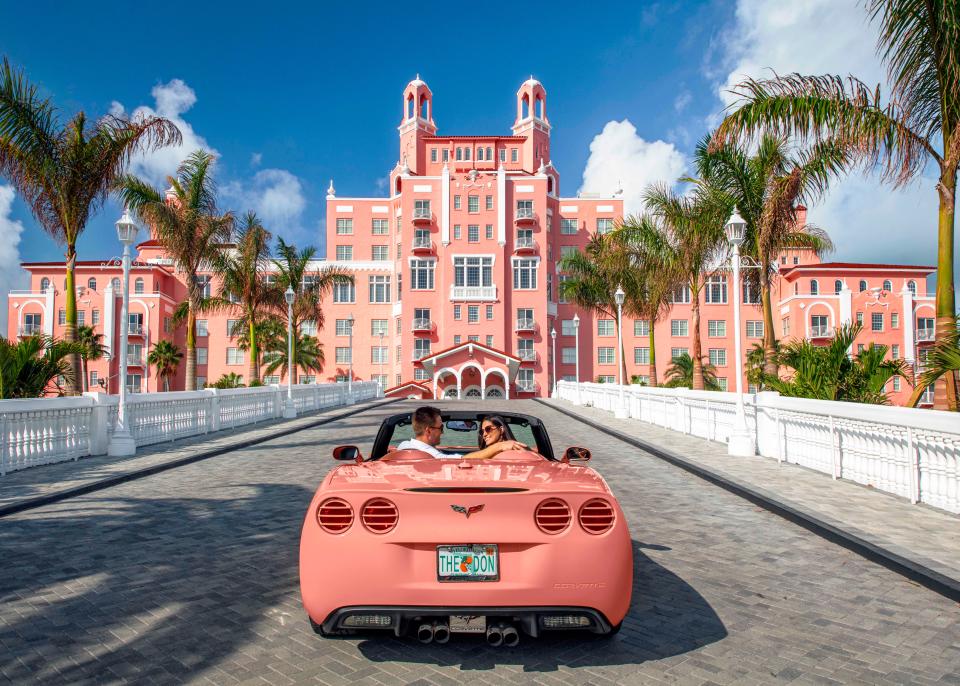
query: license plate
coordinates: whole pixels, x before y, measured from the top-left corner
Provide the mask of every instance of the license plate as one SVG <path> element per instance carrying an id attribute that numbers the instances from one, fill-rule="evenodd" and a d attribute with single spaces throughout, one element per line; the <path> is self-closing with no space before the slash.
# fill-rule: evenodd
<path id="1" fill-rule="evenodd" d="M 486 633 L 486 616 L 451 615 L 449 618 L 449 628 L 451 632 L 462 633 Z"/>
<path id="2" fill-rule="evenodd" d="M 499 581 L 499 569 L 498 546 L 494 544 L 475 544 L 473 545 L 449 545 L 437 547 L 437 571 L 438 581 Z"/>

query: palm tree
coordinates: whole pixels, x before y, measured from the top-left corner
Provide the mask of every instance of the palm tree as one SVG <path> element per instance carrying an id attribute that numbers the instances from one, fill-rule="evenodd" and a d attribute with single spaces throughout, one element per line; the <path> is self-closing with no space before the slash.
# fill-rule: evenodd
<path id="1" fill-rule="evenodd" d="M 208 267 L 223 243 L 229 239 L 233 224 L 232 213 L 219 214 L 216 202 L 216 188 L 212 173 L 215 157 L 202 150 L 197 150 L 189 155 L 179 166 L 176 177 L 167 177 L 174 197 L 167 203 L 164 193 L 132 175 L 123 176 L 116 186 L 121 198 L 142 220 L 153 228 L 157 237 L 177 263 L 179 270 L 187 275 L 188 292 L 186 302 L 181 304 L 176 319 L 186 321 L 186 375 L 185 390 L 196 390 L 196 315 L 205 299 L 204 288 L 198 278 L 198 272 Z"/>
<path id="2" fill-rule="evenodd" d="M 294 359 L 293 375 L 299 367 L 306 371 L 322 372 L 325 358 L 321 343 L 315 337 L 307 335 L 300 335 L 294 342 Z M 264 375 L 271 375 L 278 371 L 284 373 L 288 367 L 288 353 L 286 336 L 274 339 L 272 347 L 263 355 Z M 295 376 L 291 382 L 296 383 Z"/>
<path id="3" fill-rule="evenodd" d="M 279 237 L 277 251 L 279 258 L 274 260 L 277 271 L 276 286 L 281 295 L 289 287 L 295 291 L 296 295 L 292 309 L 292 323 L 294 350 L 293 360 L 298 360 L 302 357 L 296 349 L 303 337 L 302 328 L 305 322 L 313 322 L 317 331 L 321 330 L 324 325 L 323 301 L 332 289 L 335 283 L 346 281 L 353 282 L 354 278 L 350 273 L 334 267 L 312 268 L 311 265 L 317 250 L 311 246 L 300 249 Z M 286 305 L 282 298 L 276 309 L 276 316 L 286 324 L 287 314 Z M 298 368 L 292 370 L 293 383 L 297 382 Z M 283 351 L 286 360 L 286 346 Z M 284 326 L 284 343 L 286 338 Z"/>
<path id="4" fill-rule="evenodd" d="M 888 381 L 895 376 L 906 378 L 907 368 L 904 360 L 886 360 L 887 346 L 871 344 L 853 358 L 847 353 L 862 328 L 857 324 L 840 326 L 836 332 L 834 339 L 827 346 L 817 346 L 805 339 L 792 341 L 783 346 L 779 354 L 779 363 L 793 370 L 792 377 L 785 379 L 776 376 L 764 375 L 764 384 L 769 388 L 785 396 L 879 404 L 889 404 L 884 388 Z"/>
<path id="5" fill-rule="evenodd" d="M 690 290 L 692 339 L 693 389 L 702 391 L 705 387 L 703 371 L 700 323 L 700 295 L 713 268 L 726 248 L 724 226 L 731 213 L 732 201 L 726 194 L 705 184 L 696 185 L 689 195 L 674 193 L 666 184 L 656 184 L 645 190 L 644 197 L 650 216 L 648 222 L 641 222 L 631 236 L 653 268 L 669 274 L 680 274 L 682 283 Z"/>
<path id="6" fill-rule="evenodd" d="M 867 0 L 868 13 L 880 26 L 877 49 L 887 65 L 890 103 L 883 102 L 879 85 L 873 89 L 855 77 L 787 75 L 763 80 L 748 79 L 734 88 L 741 101 L 719 126 L 714 139 L 719 141 L 751 137 L 761 130 L 798 140 L 802 144 L 831 140 L 853 152 L 868 170 L 881 166 L 884 179 L 899 188 L 914 180 L 932 160 L 940 171 L 936 187 L 939 203 L 936 309 L 937 313 L 937 339 L 948 334 L 956 313 L 954 285 L 954 242 L 957 175 L 960 164 L 960 38 L 960 3 L 951 1 Z M 957 383 L 953 375 L 945 375 L 944 395 L 938 394 L 937 406 L 958 409 Z"/>
<path id="7" fill-rule="evenodd" d="M 99 334 L 90 326 L 80 326 L 77 330 L 77 341 L 83 349 L 80 354 L 83 379 L 82 384 L 82 388 L 84 392 L 89 390 L 88 362 L 102 359 L 106 352 L 106 347 L 102 344 L 103 334 Z"/>
<path id="8" fill-rule="evenodd" d="M 956 375 L 960 372 L 960 314 L 955 319 L 954 326 L 946 331 L 942 338 L 937 339 L 925 362 L 925 370 L 917 380 L 915 390 L 907 404 L 912 407 L 916 405 L 926 388 L 933 384 L 942 376 L 951 375 L 956 379 Z"/>
<path id="9" fill-rule="evenodd" d="M 785 139 L 763 135 L 753 155 L 745 147 L 730 143 L 710 145 L 710 136 L 699 141 L 693 161 L 700 179 L 689 179 L 697 183 L 706 183 L 722 191 L 731 197 L 746 225 L 745 241 L 741 249 L 743 255 L 753 258 L 759 268 L 745 270 L 744 280 L 759 289 L 764 325 L 765 374 L 776 374 L 776 340 L 771 293 L 778 274 L 776 263 L 779 254 L 788 249 L 807 248 L 822 256 L 834 247 L 825 232 L 812 225 L 798 225 L 798 205 L 811 205 L 826 192 L 830 179 L 843 171 L 850 161 L 850 153 L 832 142 L 819 143 L 806 150 L 793 151 Z"/>
<path id="10" fill-rule="evenodd" d="M 212 384 L 208 384 L 208 387 L 219 389 L 232 389 L 244 387 L 242 376 L 238 375 L 234 372 L 230 372 L 222 375 L 217 381 Z"/>
<path id="11" fill-rule="evenodd" d="M 685 353 L 673 359 L 667 371 L 664 386 L 672 388 L 681 387 L 692 388 L 695 368 L 693 360 L 689 354 Z M 716 377 L 715 367 L 708 362 L 701 361 L 701 367 L 703 376 L 704 390 L 717 391 L 723 390 Z"/>
<path id="12" fill-rule="evenodd" d="M 68 387 L 72 387 L 74 369 L 68 361 L 71 356 L 81 354 L 81 343 L 58 340 L 44 335 L 29 336 L 15 343 L 0 336 L 0 399 L 44 397 L 50 390 L 51 383 L 55 387 L 57 395 L 63 395 L 65 390 L 58 379 L 63 378 Z"/>
<path id="13" fill-rule="evenodd" d="M 205 300 L 200 309 L 206 311 L 239 310 L 246 333 L 245 340 L 250 353 L 249 372 L 249 384 L 257 383 L 260 379 L 259 369 L 260 351 L 258 343 L 258 325 L 270 309 L 278 310 L 284 302 L 283 293 L 275 284 L 268 281 L 267 264 L 271 234 L 262 224 L 254 212 L 248 212 L 241 220 L 237 235 L 235 249 L 215 254 L 212 260 L 213 268 L 223 282 L 220 295 Z"/>
<path id="14" fill-rule="evenodd" d="M 149 117 L 130 121 L 110 114 L 92 123 L 81 110 L 64 124 L 50 100 L 41 96 L 37 87 L 26 80 L 22 71 L 14 69 L 5 57 L 0 68 L 0 175 L 7 178 L 29 207 L 36 220 L 48 234 L 65 247 L 66 341 L 76 341 L 77 319 L 75 284 L 76 244 L 90 217 L 99 210 L 116 180 L 134 153 L 180 142 L 180 132 L 171 122 L 163 118 Z M 73 395 L 79 393 L 82 386 L 79 376 L 80 360 L 74 356 L 70 390 Z"/>
<path id="15" fill-rule="evenodd" d="M 177 368 L 183 356 L 178 347 L 170 341 L 166 340 L 160 340 L 154 346 L 148 355 L 148 363 L 156 367 L 158 378 L 163 380 L 164 391 L 169 391 L 169 377 L 175 374 Z"/>

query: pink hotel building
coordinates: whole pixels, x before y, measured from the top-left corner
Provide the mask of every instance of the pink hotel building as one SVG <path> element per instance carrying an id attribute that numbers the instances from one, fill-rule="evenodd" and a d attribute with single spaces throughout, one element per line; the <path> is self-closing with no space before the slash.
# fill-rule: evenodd
<path id="1" fill-rule="evenodd" d="M 315 266 L 334 265 L 354 273 L 354 282 L 336 286 L 325 305 L 326 328 L 304 327 L 322 341 L 327 361 L 322 376 L 300 375 L 301 382 L 345 381 L 352 365 L 353 378 L 379 380 L 391 395 L 418 397 L 528 397 L 548 395 L 553 378 L 574 380 L 576 356 L 573 316 L 579 314 L 579 368 L 581 380 L 617 380 L 615 323 L 558 299 L 557 261 L 564 253 L 582 248 L 593 233 L 609 231 L 624 212 L 620 195 L 562 197 L 559 174 L 551 162 L 551 133 L 544 86 L 530 78 L 517 91 L 516 116 L 510 136 L 440 136 L 436 131 L 431 90 L 419 77 L 404 89 L 399 162 L 391 173 L 389 198 L 338 197 L 331 181 L 327 198 L 327 259 Z M 825 344 L 840 324 L 856 320 L 864 325 L 856 347 L 876 341 L 890 346 L 890 354 L 921 367 L 933 338 L 934 306 L 925 284 L 933 267 L 821 262 L 806 250 L 782 254 L 774 317 L 780 338 L 803 337 Z M 184 349 L 185 331 L 171 325 L 172 310 L 185 298 L 184 278 L 153 237 L 140 244 L 131 275 L 128 385 L 135 391 L 162 391 L 154 370 L 146 366 L 146 354 L 158 340 L 169 339 Z M 64 264 L 24 263 L 31 276 L 31 290 L 9 294 L 9 338 L 40 332 L 61 336 L 65 317 Z M 113 261 L 84 261 L 77 264 L 79 322 L 96 327 L 111 353 L 119 348 L 120 267 Z M 710 278 L 701 307 L 703 348 L 724 387 L 735 388 L 731 274 L 722 271 Z M 245 353 L 229 335 L 228 315 L 198 321 L 198 377 L 211 383 L 227 372 L 247 373 Z M 691 350 L 690 291 L 679 288 L 671 312 L 658 323 L 656 358 L 661 379 L 672 357 Z M 629 374 L 649 379 L 648 323 L 626 318 L 623 333 Z M 744 352 L 761 340 L 764 325 L 755 294 L 743 289 L 741 336 Z M 118 392 L 119 356 L 88 363 L 90 390 Z M 895 404 L 905 401 L 912 388 L 896 379 L 888 389 Z M 183 389 L 185 371 L 182 364 L 169 388 Z M 551 329 L 556 329 L 556 361 L 552 354 Z M 200 276 L 216 289 L 215 274 Z"/>

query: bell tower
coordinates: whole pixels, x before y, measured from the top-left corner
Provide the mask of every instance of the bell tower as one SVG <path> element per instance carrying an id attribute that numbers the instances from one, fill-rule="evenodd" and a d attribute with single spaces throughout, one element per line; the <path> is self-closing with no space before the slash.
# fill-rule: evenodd
<path id="1" fill-rule="evenodd" d="M 523 136 L 527 138 L 522 147 L 524 169 L 532 173 L 550 161 L 550 127 L 546 111 L 546 92 L 542 84 L 531 76 L 528 80 L 523 83 L 517 92 L 517 115 L 512 129 L 514 136 Z"/>
<path id="2" fill-rule="evenodd" d="M 416 78 L 408 83 L 403 93 L 403 114 L 401 123 L 398 128 L 400 135 L 400 154 L 399 163 L 401 167 L 407 167 L 413 174 L 422 174 L 425 160 L 425 148 L 422 137 L 435 135 L 437 129 L 432 116 L 432 93 L 426 83 L 420 79 L 419 73 Z"/>

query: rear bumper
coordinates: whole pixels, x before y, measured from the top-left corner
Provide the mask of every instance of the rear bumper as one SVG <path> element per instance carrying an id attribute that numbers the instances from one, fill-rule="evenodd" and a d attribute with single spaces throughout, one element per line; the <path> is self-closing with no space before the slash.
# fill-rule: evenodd
<path id="1" fill-rule="evenodd" d="M 352 631 L 351 627 L 344 627 L 343 623 L 349 617 L 356 615 L 387 615 L 391 617 L 391 626 L 385 626 L 380 630 L 390 630 L 398 637 L 416 630 L 417 626 L 425 621 L 434 621 L 447 618 L 451 615 L 463 615 L 486 616 L 488 627 L 492 620 L 512 622 L 527 635 L 536 638 L 543 632 L 552 632 L 568 630 L 547 628 L 543 626 L 542 618 L 548 615 L 579 615 L 589 619 L 591 624 L 578 629 L 598 634 L 608 634 L 615 628 L 600 611 L 590 608 L 567 606 L 506 607 L 488 606 L 450 607 L 428 606 L 371 606 L 342 607 L 334 611 L 321 622 L 316 622 L 325 634 L 333 634 L 343 631 Z"/>

